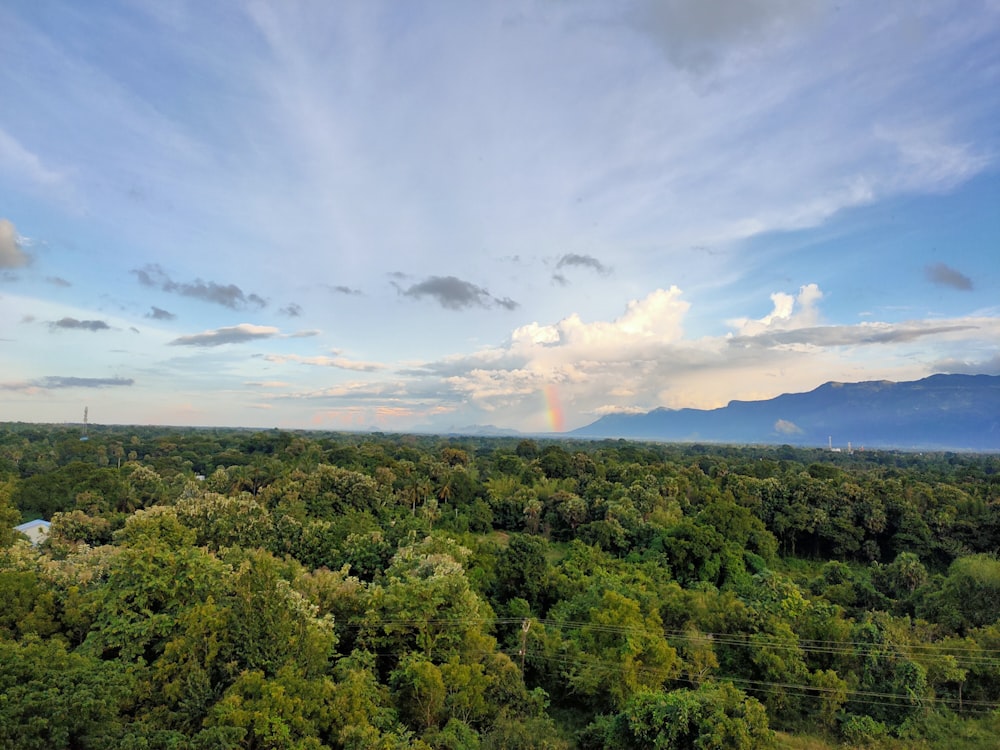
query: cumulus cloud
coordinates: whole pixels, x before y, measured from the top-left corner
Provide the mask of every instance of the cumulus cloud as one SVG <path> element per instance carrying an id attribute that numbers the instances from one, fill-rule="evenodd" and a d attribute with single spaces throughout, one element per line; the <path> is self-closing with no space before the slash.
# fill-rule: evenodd
<path id="1" fill-rule="evenodd" d="M 505 414 L 512 424 L 534 424 L 537 430 L 546 427 L 544 392 L 555 385 L 562 401 L 577 414 L 637 413 L 662 406 L 716 408 L 733 399 L 754 400 L 812 388 L 833 378 L 845 381 L 879 378 L 913 379 L 933 372 L 931 364 L 914 360 L 925 347 L 916 346 L 922 339 L 934 337 L 939 346 L 963 349 L 970 342 L 996 341 L 1000 334 L 1000 320 L 987 317 L 893 323 L 869 322 L 845 326 L 817 325 L 822 292 L 815 284 L 806 284 L 795 295 L 779 291 L 771 297 L 773 310 L 761 319 L 741 318 L 731 323 L 741 334 L 687 338 L 682 327 L 689 307 L 678 288 L 660 289 L 629 303 L 621 316 L 612 320 L 583 321 L 576 313 L 550 325 L 533 321 L 514 330 L 504 345 L 422 364 L 397 373 L 413 379 L 406 386 L 412 395 L 418 382 L 426 397 L 474 408 L 484 415 Z M 780 422 L 773 427 L 777 433 L 792 434 L 796 425 Z M 877 360 L 877 376 L 869 367 Z M 864 354 L 877 346 L 877 355 Z"/>
<path id="2" fill-rule="evenodd" d="M 236 284 L 221 284 L 211 281 L 207 282 L 197 279 L 192 282 L 178 282 L 170 278 L 158 264 L 149 264 L 131 272 L 143 286 L 160 289 L 165 292 L 172 293 L 215 304 L 234 310 L 253 309 L 263 309 L 268 303 L 256 293 L 246 293 Z"/>
<path id="3" fill-rule="evenodd" d="M 177 316 L 173 313 L 155 306 L 151 306 L 151 311 L 144 316 L 147 318 L 157 320 L 168 321 L 176 319 Z"/>
<path id="4" fill-rule="evenodd" d="M 425 297 L 432 297 L 445 309 L 460 310 L 476 307 L 488 308 L 498 306 L 512 311 L 518 307 L 518 303 L 508 297 L 498 298 L 490 294 L 488 290 L 472 283 L 452 276 L 441 277 L 433 276 L 423 281 L 404 289 L 397 284 L 397 288 L 401 295 L 419 299 Z"/>
<path id="5" fill-rule="evenodd" d="M 569 253 L 560 257 L 556 265 L 556 269 L 561 269 L 569 267 L 575 267 L 589 269 L 593 270 L 602 275 L 608 275 L 611 271 L 611 269 L 592 256 L 573 253 Z"/>
<path id="6" fill-rule="evenodd" d="M 0 268 L 8 269 L 13 268 L 19 268 L 29 265 L 30 257 L 24 250 L 22 241 L 16 231 L 14 224 L 7 219 L 0 219 Z"/>
<path id="7" fill-rule="evenodd" d="M 761 319 L 738 318 L 728 322 L 736 329 L 739 336 L 756 336 L 766 331 L 791 329 L 814 325 L 818 319 L 818 311 L 817 304 L 824 294 L 815 283 L 802 286 L 796 296 L 783 292 L 776 292 L 771 295 L 773 310 Z"/>
<path id="8" fill-rule="evenodd" d="M 669 290 L 659 289 L 651 293 L 641 300 L 633 300 L 629 302 L 623 315 L 612 322 L 598 321 L 586 324 L 576 313 L 552 325 L 540 325 L 534 322 L 514 330 L 511 336 L 513 349 L 534 346 L 546 347 L 556 345 L 586 349 L 592 354 L 617 350 L 632 343 L 654 340 L 661 343 L 677 340 L 682 336 L 681 322 L 690 305 L 681 299 L 682 291 L 674 285 Z"/>
<path id="9" fill-rule="evenodd" d="M 0 383 L 0 387 L 4 390 L 19 391 L 48 390 L 75 388 L 101 388 L 127 386 L 131 386 L 135 383 L 133 378 L 89 378 L 69 376 L 47 376 L 42 378 L 30 381 Z"/>
<path id="10" fill-rule="evenodd" d="M 64 317 L 56 321 L 50 322 L 49 326 L 53 330 L 63 329 L 76 330 L 87 330 L 91 331 L 110 330 L 109 324 L 102 320 L 81 320 L 70 317 Z"/>
<path id="11" fill-rule="evenodd" d="M 784 435 L 791 435 L 800 434 L 804 431 L 794 423 L 788 420 L 778 419 L 774 425 L 775 432 Z"/>
<path id="12" fill-rule="evenodd" d="M 925 274 L 928 280 L 934 284 L 951 288 L 963 291 L 971 291 L 973 288 L 973 283 L 970 278 L 957 270 L 943 263 L 936 263 L 925 268 Z"/>
<path id="13" fill-rule="evenodd" d="M 245 323 L 239 325 L 209 330 L 196 334 L 192 334 L 179 337 L 170 342 L 170 345 L 209 347 L 248 342 L 258 340 L 278 337 L 281 331 L 276 327 L 256 325 Z"/>

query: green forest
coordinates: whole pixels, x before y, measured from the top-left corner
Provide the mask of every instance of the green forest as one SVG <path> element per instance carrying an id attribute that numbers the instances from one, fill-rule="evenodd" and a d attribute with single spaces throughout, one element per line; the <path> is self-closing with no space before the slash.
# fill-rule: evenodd
<path id="1" fill-rule="evenodd" d="M 673 749 L 996 748 L 1000 724 L 1000 455 L 845 452 L 781 447 L 136 427 L 68 426 L 0 424 L 0 748 L 254 749 L 591 750 Z M 52 521 L 48 538 L 35 547 L 12 527 L 36 518 Z"/>

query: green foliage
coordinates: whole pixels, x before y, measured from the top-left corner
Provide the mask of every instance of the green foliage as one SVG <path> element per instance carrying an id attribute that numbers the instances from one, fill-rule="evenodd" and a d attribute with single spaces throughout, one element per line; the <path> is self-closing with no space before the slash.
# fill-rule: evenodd
<path id="1" fill-rule="evenodd" d="M 928 615 L 957 631 L 991 625 L 1000 620 L 1000 561 L 991 555 L 981 554 L 959 558 L 952 563 L 938 592 L 929 596 L 921 609 L 923 614 Z"/>
<path id="2" fill-rule="evenodd" d="M 766 711 L 759 702 L 727 683 L 706 685 L 694 690 L 681 689 L 666 693 L 661 692 L 641 693 L 626 704 L 621 712 L 600 727 L 596 737 L 602 744 L 596 746 L 608 750 L 764 750 L 774 746 L 773 735 L 768 726 Z"/>
<path id="3" fill-rule="evenodd" d="M 988 747 L 997 727 L 979 713 L 1000 700 L 1000 562 L 1000 457 L 842 453 L 785 448 L 641 445 L 619 441 L 593 442 L 96 427 L 85 444 L 70 427 L 0 426 L 0 747 L 243 748 L 471 748 L 768 747 L 770 726 L 834 732 L 850 743 L 958 749 Z M 15 540 L 11 528 L 23 514 L 52 518 L 50 540 L 37 548 Z"/>
<path id="4" fill-rule="evenodd" d="M 14 542 L 16 537 L 13 527 L 19 524 L 21 519 L 21 513 L 12 501 L 15 490 L 15 481 L 11 479 L 0 479 L 0 549 L 8 546 Z"/>
<path id="5" fill-rule="evenodd" d="M 843 739 L 853 747 L 869 747 L 878 743 L 888 736 L 888 730 L 885 724 L 865 715 L 848 715 L 841 725 L 840 729 Z"/>
<path id="6" fill-rule="evenodd" d="M 29 638 L 19 643 L 0 640 L 0 746 L 14 750 L 54 750 L 80 748 L 96 750 L 116 745 L 123 732 L 121 713 L 127 706 L 130 695 L 130 676 L 119 664 L 109 663 L 68 652 L 61 641 Z"/>

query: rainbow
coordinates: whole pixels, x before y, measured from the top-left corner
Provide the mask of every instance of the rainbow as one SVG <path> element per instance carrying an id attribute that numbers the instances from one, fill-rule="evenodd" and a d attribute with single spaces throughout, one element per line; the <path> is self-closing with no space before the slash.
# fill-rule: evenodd
<path id="1" fill-rule="evenodd" d="M 557 390 L 556 385 L 549 385 L 544 388 L 544 393 L 547 409 L 547 416 L 553 432 L 563 432 L 565 428 L 564 421 L 564 417 Z"/>

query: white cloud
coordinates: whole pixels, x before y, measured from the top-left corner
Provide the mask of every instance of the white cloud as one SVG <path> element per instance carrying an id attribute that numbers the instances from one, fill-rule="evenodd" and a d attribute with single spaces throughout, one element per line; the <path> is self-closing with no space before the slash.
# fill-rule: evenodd
<path id="1" fill-rule="evenodd" d="M 30 258 L 23 250 L 22 243 L 16 231 L 14 224 L 9 220 L 0 218 L 0 269 L 19 268 L 28 265 Z"/>
<path id="2" fill-rule="evenodd" d="M 770 295 L 774 307 L 772 312 L 760 319 L 737 318 L 729 322 L 739 336 L 755 336 L 769 330 L 786 330 L 816 325 L 818 318 L 817 304 L 824 294 L 815 283 L 802 286 L 796 296 L 783 292 L 776 292 Z"/>
<path id="3" fill-rule="evenodd" d="M 100 358 L 89 336 L 61 336 L 59 350 L 12 323 L 30 312 L 39 321 L 109 321 L 99 343 L 133 353 L 117 359 L 159 364 L 164 344 L 175 343 L 165 369 L 192 393 L 279 377 L 292 382 L 301 407 L 315 399 L 374 408 L 376 398 L 405 406 L 411 417 L 456 408 L 494 412 L 506 425 L 545 428 L 543 388 L 554 384 L 569 415 L 599 414 L 617 408 L 706 405 L 811 386 L 828 378 L 920 376 L 931 360 L 971 367 L 992 357 L 996 323 L 952 306 L 985 307 L 990 278 L 975 258 L 941 257 L 977 283 L 933 320 L 898 321 L 928 302 L 908 289 L 903 258 L 920 268 L 936 260 L 888 245 L 862 252 L 850 208 L 983 184 L 997 162 L 995 80 L 996 4 L 827 2 L 787 0 L 633 0 L 624 4 L 585 0 L 574 3 L 460 3 L 444 14 L 417 3 L 402 17 L 394 3 L 212 6 L 190 15 L 183 2 L 120 20 L 100 10 L 65 8 L 65 25 L 48 25 L 31 3 L 2 13 L 10 48 L 0 78 L 23 93 L 0 129 L 0 193 L 10 193 L 50 235 L 45 268 L 22 275 L 27 289 L 44 277 L 73 279 L 74 287 L 41 292 L 84 306 L 130 267 L 145 272 L 152 287 L 133 287 L 122 304 L 163 319 L 174 309 L 193 335 L 141 326 L 133 344 L 120 339 L 142 319 L 113 316 L 106 310 L 1 303 L 0 335 L 16 342 L 8 377 L 29 383 L 57 369 L 55 359 Z M 836 245 L 839 270 L 901 268 L 900 277 L 867 297 L 830 270 L 834 253 L 796 256 L 798 241 Z M 265 324 L 281 308 L 305 329 L 291 334 L 272 326 L 229 325 L 228 310 L 253 310 Z M 297 351 L 296 339 L 337 327 L 338 343 L 359 356 Z M 748 304 L 742 279 L 782 279 L 767 311 Z M 222 344 L 265 340 L 282 348 L 269 359 L 235 357 Z M 24 265 L 12 228 L 0 246 L 0 266 Z M 397 269 L 409 280 L 405 288 L 439 305 L 399 297 L 385 277 Z M 85 201 L 72 212 L 57 197 L 71 180 Z M 224 422 L 225 401 L 206 398 L 200 412 Z M 386 383 L 333 384 L 342 369 Z M 878 311 L 867 326 L 842 325 L 862 307 Z M 931 280 L 964 289 L 962 278 L 938 270 Z M 103 52 L 85 56 L 65 28 Z M 893 201 L 901 228 L 913 202 Z M 896 303 L 909 305 L 890 322 L 877 320 Z M 120 76 L 135 60 L 149 75 Z M 830 232 L 781 235 L 829 223 Z M 137 295 L 181 294 L 169 304 Z M 171 277 L 150 265 L 170 258 Z M 864 221 L 883 221 L 876 209 L 859 213 Z M 393 356 L 408 363 L 387 377 Z M 731 320 L 730 336 L 715 335 L 724 320 Z M 187 306 L 192 297 L 224 305 Z"/>
<path id="4" fill-rule="evenodd" d="M 795 423 L 788 420 L 778 419 L 773 426 L 776 433 L 787 435 L 801 434 L 803 431 Z"/>
<path id="5" fill-rule="evenodd" d="M 561 400 L 578 421 L 617 411 L 633 414 L 662 406 L 716 408 L 733 399 L 767 399 L 781 393 L 808 390 L 828 380 L 915 379 L 934 371 L 924 342 L 932 339 L 939 348 L 982 346 L 1000 337 L 1000 321 L 992 317 L 829 326 L 818 324 L 822 292 L 816 284 L 806 284 L 794 295 L 779 291 L 772 295 L 773 311 L 762 319 L 741 318 L 731 322 L 738 334 L 694 339 L 684 338 L 682 324 L 689 307 L 679 289 L 659 290 L 628 304 L 625 314 L 615 320 L 584 323 L 577 314 L 551 325 L 532 323 L 515 330 L 507 345 L 424 365 L 423 389 L 445 401 L 460 399 L 500 423 L 532 425 L 534 429 L 546 429 L 542 394 L 547 387 L 556 386 Z M 792 430 L 794 425 L 778 425 L 777 430 Z"/>

